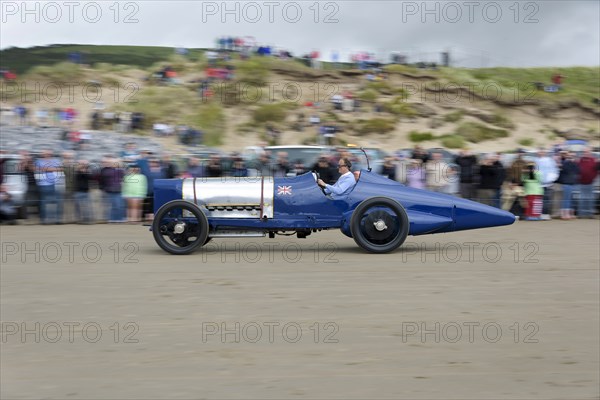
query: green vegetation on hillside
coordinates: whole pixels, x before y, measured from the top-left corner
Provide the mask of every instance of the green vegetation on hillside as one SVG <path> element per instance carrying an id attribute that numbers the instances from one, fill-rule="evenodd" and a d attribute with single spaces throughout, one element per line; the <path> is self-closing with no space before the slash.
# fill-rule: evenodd
<path id="1" fill-rule="evenodd" d="M 145 88 L 131 96 L 130 101 L 121 103 L 115 105 L 115 111 L 143 112 L 145 116 L 147 124 L 151 125 L 158 122 L 176 125 L 182 123 L 197 129 L 201 129 L 205 132 L 204 140 L 205 144 L 213 146 L 221 145 L 225 130 L 225 118 L 221 105 L 217 102 L 204 103 L 194 92 L 182 87 L 163 86 Z"/>
<path id="2" fill-rule="evenodd" d="M 444 115 L 443 120 L 446 122 L 457 122 L 463 118 L 464 114 L 463 110 L 458 110 Z"/>
<path id="3" fill-rule="evenodd" d="M 492 140 L 500 138 L 508 137 L 509 135 L 508 131 L 501 129 L 491 128 L 479 123 L 473 122 L 465 122 L 456 129 L 455 133 L 470 142 L 477 143 L 488 140 Z"/>
<path id="4" fill-rule="evenodd" d="M 256 86 L 264 86 L 267 82 L 270 70 L 269 69 L 269 65 L 266 58 L 262 57 L 254 57 L 238 64 L 238 68 L 236 72 L 237 78 L 240 82 L 247 83 Z"/>
<path id="5" fill-rule="evenodd" d="M 357 95 L 357 98 L 362 101 L 371 103 L 376 101 L 378 97 L 378 95 L 376 91 L 372 89 L 361 90 Z"/>
<path id="6" fill-rule="evenodd" d="M 384 103 L 384 110 L 390 113 L 401 117 L 412 118 L 416 117 L 418 113 L 411 104 L 406 102 L 404 96 L 395 96 L 391 101 Z"/>
<path id="7" fill-rule="evenodd" d="M 399 65 L 388 65 L 383 69 L 392 74 L 398 73 L 416 77 L 428 77 L 428 84 L 438 84 L 443 89 L 447 83 L 470 88 L 478 96 L 492 100 L 499 100 L 514 103 L 520 103 L 571 99 L 589 106 L 592 100 L 600 97 L 600 67 L 523 68 L 486 68 L 476 69 L 454 68 L 443 68 L 433 71 L 428 70 L 424 71 L 414 67 Z M 72 44 L 25 48 L 10 48 L 0 51 L 2 67 L 11 69 L 20 74 L 24 73 L 37 66 L 50 65 L 67 61 L 70 53 L 78 52 L 82 54 L 84 63 L 90 65 L 102 64 L 127 65 L 143 69 L 147 69 L 162 61 L 179 62 L 174 58 L 174 48 L 153 46 L 131 46 L 79 45 Z M 245 79 L 255 79 L 251 74 L 254 62 L 262 63 L 258 70 L 283 69 L 298 72 L 313 71 L 298 60 L 287 61 L 270 58 L 252 62 L 245 68 L 243 63 L 238 64 Z M 551 85 L 551 76 L 556 73 L 563 75 L 563 89 L 557 93 L 548 93 L 534 89 L 536 81 L 545 85 Z M 384 81 L 369 83 L 370 88 L 381 94 L 393 94 L 399 89 Z M 189 49 L 189 53 L 186 57 L 176 56 L 181 62 L 204 62 L 203 49 Z M 263 72 L 259 72 L 258 81 L 264 79 Z"/>
<path id="8" fill-rule="evenodd" d="M 366 86 L 367 90 L 373 90 L 383 95 L 392 95 L 397 92 L 398 89 L 394 88 L 391 84 L 386 81 L 376 81 L 372 82 L 368 82 Z"/>
<path id="9" fill-rule="evenodd" d="M 424 132 L 413 131 L 409 132 L 409 140 L 416 143 L 424 141 L 428 141 L 433 139 L 436 137 L 430 132 Z"/>
<path id="10" fill-rule="evenodd" d="M 515 126 L 513 122 L 505 115 L 503 113 L 497 112 L 492 115 L 492 117 L 490 123 L 497 126 L 508 129 L 513 129 Z"/>
<path id="11" fill-rule="evenodd" d="M 534 143 L 533 139 L 529 138 L 524 138 L 519 140 L 518 139 L 518 144 L 524 146 L 528 147 L 533 145 Z"/>
<path id="12" fill-rule="evenodd" d="M 288 111 L 290 107 L 290 103 L 275 103 L 273 104 L 268 104 L 260 105 L 253 113 L 253 118 L 254 122 L 258 124 L 272 122 L 282 122 L 285 120 Z"/>
<path id="13" fill-rule="evenodd" d="M 390 119 L 382 118 L 373 118 L 368 120 L 359 120 L 357 123 L 355 128 L 356 132 L 362 135 L 373 133 L 383 134 L 395 130 L 395 121 Z"/>
<path id="14" fill-rule="evenodd" d="M 462 136 L 454 135 L 446 135 L 441 138 L 441 143 L 443 147 L 451 149 L 459 149 L 464 147 L 465 145 L 465 141 L 463 137 Z"/>
<path id="15" fill-rule="evenodd" d="M 441 87 L 449 83 L 472 88 L 477 95 L 490 99 L 497 99 L 515 103 L 572 99 L 579 100 L 582 104 L 589 105 L 591 100 L 600 97 L 600 67 L 523 68 L 486 68 L 476 69 L 454 68 L 441 68 L 435 71 L 423 70 L 410 66 L 396 65 L 388 65 L 383 69 L 392 74 L 398 73 L 416 77 L 422 76 L 437 80 Z M 66 44 L 25 48 L 13 47 L 0 51 L 1 66 L 21 74 L 36 66 L 49 65 L 67 61 L 69 54 L 76 51 L 81 53 L 85 64 L 92 65 L 103 63 L 117 65 L 126 65 L 146 69 L 159 62 L 173 60 L 174 48 L 153 46 L 122 46 Z M 297 72 L 313 71 L 298 60 L 284 61 L 273 58 L 261 60 L 268 69 L 284 69 Z M 534 83 L 539 82 L 546 85 L 551 84 L 551 76 L 556 73 L 565 76 L 562 90 L 557 93 L 548 93 L 534 89 Z M 392 86 L 387 82 L 374 82 L 369 85 L 378 93 L 392 94 L 399 89 Z M 203 49 L 190 49 L 187 57 L 179 57 L 191 62 L 203 61 Z"/>
<path id="16" fill-rule="evenodd" d="M 13 70 L 19 74 L 26 72 L 34 66 L 45 65 L 51 65 L 62 62 L 67 61 L 70 53 L 81 52 L 84 64 L 93 65 L 99 63 L 105 63 L 119 65 L 129 65 L 144 69 L 160 61 L 168 60 L 170 56 L 174 54 L 174 49 L 169 47 L 135 46 L 56 45 L 27 48 L 21 48 L 13 47 L 0 51 L 1 66 Z M 201 56 L 202 50 L 198 49 L 190 49 L 189 58 L 196 59 Z"/>
<path id="17" fill-rule="evenodd" d="M 225 133 L 226 123 L 222 107 L 216 103 L 208 103 L 199 108 L 195 113 L 189 114 L 185 117 L 184 122 L 188 125 L 193 127 L 202 129 L 204 133 L 203 143 L 208 146 L 219 146 L 223 144 L 223 138 Z"/>
<path id="18" fill-rule="evenodd" d="M 144 113 L 148 122 L 151 123 L 159 122 L 166 123 L 179 123 L 189 106 L 196 106 L 200 105 L 200 100 L 193 93 L 186 89 L 181 87 L 147 87 L 135 94 L 130 101 L 115 105 L 117 109 L 123 109 L 127 111 Z"/>
<path id="19" fill-rule="evenodd" d="M 83 74 L 82 68 L 79 65 L 68 62 L 61 62 L 51 66 L 41 65 L 33 67 L 30 71 L 30 75 L 37 78 L 41 78 L 53 81 L 61 81 L 70 82 L 75 81 L 80 78 Z"/>
<path id="20" fill-rule="evenodd" d="M 531 102 L 570 100 L 575 100 L 586 106 L 591 106 L 593 99 L 600 98 L 600 67 L 571 67 L 549 68 L 499 68 L 466 69 L 454 68 L 443 68 L 437 73 L 440 77 L 440 82 L 451 83 L 461 86 L 470 87 L 477 95 L 490 100 L 496 99 L 512 103 L 521 104 Z M 551 85 L 551 77 L 557 73 L 564 76 L 562 90 L 556 93 L 550 93 L 535 89 L 535 83 L 539 82 L 545 85 Z"/>
<path id="21" fill-rule="evenodd" d="M 149 125 L 155 122 L 175 124 L 183 123 L 204 130 L 207 145 L 219 145 L 226 132 L 224 107 L 235 107 L 234 112 L 250 116 L 250 121 L 235 128 L 239 132 L 263 131 L 266 124 L 272 124 L 278 129 L 287 129 L 286 120 L 290 110 L 299 105 L 294 103 L 274 103 L 267 95 L 269 79 L 298 80 L 304 83 L 332 81 L 341 88 L 348 83 L 357 98 L 367 103 L 380 105 L 382 109 L 376 118 L 365 117 L 364 111 L 372 108 L 368 104 L 350 119 L 328 109 L 323 109 L 322 121 L 335 123 L 360 135 L 393 132 L 399 120 L 416 117 L 432 118 L 431 128 L 435 129 L 447 122 L 457 124 L 454 134 L 437 136 L 435 132 L 411 132 L 407 137 L 413 142 L 439 140 L 445 147 L 460 148 L 467 141 L 474 143 L 506 137 L 515 126 L 505 113 L 507 106 L 518 106 L 522 104 L 539 104 L 538 113 L 549 118 L 564 108 L 583 108 L 597 115 L 597 107 L 594 103 L 600 96 L 600 67 L 544 68 L 487 68 L 483 69 L 441 68 L 434 70 L 423 70 L 411 66 L 395 65 L 384 66 L 388 79 L 367 82 L 362 71 L 334 71 L 332 64 L 324 63 L 321 71 L 308 67 L 300 60 L 284 60 L 274 57 L 253 56 L 244 61 L 234 54 L 231 59 L 217 61 L 217 67 L 233 66 L 235 79 L 210 87 L 214 97 L 208 101 L 199 97 L 198 85 L 207 64 L 203 49 L 191 49 L 186 56 L 179 55 L 170 47 L 69 45 L 53 45 L 48 47 L 10 48 L 0 51 L 0 67 L 11 69 L 20 75 L 14 86 L 0 88 L 4 101 L 12 102 L 33 96 L 31 86 L 17 85 L 20 81 L 81 82 L 123 88 L 123 95 L 131 95 L 127 82 L 137 81 L 141 89 L 131 97 L 132 102 L 109 105 L 114 111 L 125 110 L 143 112 Z M 439 95 L 470 101 L 495 103 L 491 114 L 490 107 L 472 106 L 442 114 L 427 102 Z M 144 79 L 168 65 L 177 72 L 178 78 L 173 82 L 161 82 L 156 78 Z M 414 88 L 433 94 L 418 102 L 407 102 L 409 95 L 418 96 L 400 83 L 408 78 L 414 83 Z M 535 87 L 551 84 L 552 74 L 563 74 L 563 89 L 556 93 L 548 93 Z M 69 53 L 81 52 L 83 65 L 68 63 Z M 478 119 L 482 122 L 464 122 L 465 116 Z M 554 137 L 550 132 L 543 136 Z"/>

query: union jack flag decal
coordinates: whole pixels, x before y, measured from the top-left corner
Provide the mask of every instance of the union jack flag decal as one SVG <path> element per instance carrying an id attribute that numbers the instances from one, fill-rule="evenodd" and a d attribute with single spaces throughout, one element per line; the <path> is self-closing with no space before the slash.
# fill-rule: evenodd
<path id="1" fill-rule="evenodd" d="M 277 189 L 277 195 L 290 195 L 292 194 L 292 190 L 291 186 L 278 186 Z"/>

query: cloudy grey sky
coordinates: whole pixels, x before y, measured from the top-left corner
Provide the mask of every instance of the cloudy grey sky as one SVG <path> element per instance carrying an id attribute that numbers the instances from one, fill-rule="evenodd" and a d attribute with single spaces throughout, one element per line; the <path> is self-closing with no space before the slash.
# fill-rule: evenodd
<path id="1" fill-rule="evenodd" d="M 352 52 L 369 51 L 386 60 L 391 51 L 406 53 L 411 61 L 439 61 L 439 52 L 449 50 L 456 65 L 473 67 L 502 65 L 507 66 L 551 66 L 600 65 L 600 2 L 596 0 L 584 1 L 403 1 L 210 1 L 64 1 L 1 1 L 0 48 L 38 46 L 58 43 L 211 47 L 216 37 L 223 35 L 251 36 L 258 42 L 288 49 L 296 55 L 316 49 L 320 51 L 324 60 L 329 60 L 334 49 L 340 53 L 342 61 Z"/>

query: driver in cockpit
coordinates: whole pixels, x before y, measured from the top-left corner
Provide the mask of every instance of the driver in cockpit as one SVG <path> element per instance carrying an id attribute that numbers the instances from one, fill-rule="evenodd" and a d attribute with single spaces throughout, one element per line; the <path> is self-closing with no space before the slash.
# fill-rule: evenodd
<path id="1" fill-rule="evenodd" d="M 319 179 L 316 183 L 324 189 L 325 194 L 330 195 L 335 199 L 343 197 L 349 193 L 357 182 L 354 175 L 351 171 L 351 167 L 352 165 L 348 158 L 340 158 L 338 164 L 338 170 L 341 175 L 335 184 L 333 185 L 326 184 L 323 180 Z"/>

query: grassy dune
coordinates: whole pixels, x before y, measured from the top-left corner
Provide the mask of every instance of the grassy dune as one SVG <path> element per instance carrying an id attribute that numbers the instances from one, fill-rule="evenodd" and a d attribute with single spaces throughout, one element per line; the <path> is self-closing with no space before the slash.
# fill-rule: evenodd
<path id="1" fill-rule="evenodd" d="M 50 46 L 27 48 L 10 48 L 0 51 L 1 66 L 10 68 L 19 74 L 24 73 L 34 67 L 44 65 L 52 65 L 68 60 L 69 54 L 77 51 L 83 54 L 83 62 L 90 65 L 101 63 L 120 65 L 126 65 L 145 69 L 157 62 L 167 60 L 174 52 L 173 48 L 165 47 L 135 46 L 107 46 L 85 45 L 54 45 Z M 190 49 L 190 57 L 195 58 L 202 54 L 202 49 Z"/>
<path id="2" fill-rule="evenodd" d="M 491 97 L 495 96 L 492 85 L 501 88 L 502 98 L 508 101 L 521 102 L 529 99 L 541 101 L 553 101 L 576 100 L 585 105 L 591 104 L 592 100 L 600 97 L 600 67 L 571 67 L 567 68 L 496 68 L 474 69 L 460 69 L 450 68 L 441 70 L 442 81 L 461 84 L 472 83 L 474 87 L 484 89 L 487 84 L 490 88 L 487 96 Z M 551 85 L 551 78 L 556 72 L 564 76 L 563 83 L 564 89 L 557 93 L 551 93 L 535 90 L 534 83 L 539 82 L 547 85 Z"/>
<path id="3" fill-rule="evenodd" d="M 492 68 L 478 69 L 444 68 L 425 70 L 410 66 L 390 65 L 383 67 L 391 79 L 377 82 L 365 82 L 364 73 L 343 65 L 344 70 L 336 70 L 327 62 L 320 71 L 309 68 L 299 60 L 285 61 L 274 58 L 253 57 L 244 62 L 235 55 L 229 62 L 218 62 L 219 66 L 232 65 L 235 69 L 235 81 L 215 87 L 214 100 L 208 102 L 198 96 L 198 81 L 207 65 L 202 49 L 191 49 L 186 57 L 175 54 L 174 48 L 132 46 L 52 45 L 25 49 L 10 48 L 0 52 L 0 66 L 18 72 L 20 82 L 28 82 L 26 86 L 0 88 L 3 103 L 17 103 L 33 82 L 98 82 L 109 87 L 122 87 L 133 82 L 140 87 L 132 102 L 116 101 L 106 106 L 116 111 L 138 111 L 146 114 L 148 122 L 185 123 L 205 131 L 206 145 L 227 145 L 241 134 L 251 141 L 264 136 L 265 125 L 270 124 L 283 131 L 290 131 L 304 99 L 300 99 L 297 104 L 281 103 L 281 92 L 276 100 L 267 95 L 269 82 L 274 79 L 299 82 L 308 94 L 318 84 L 334 83 L 334 87 L 352 86 L 358 98 L 364 101 L 363 112 L 354 115 L 338 114 L 326 109 L 322 121 L 333 120 L 345 130 L 339 141 L 350 140 L 355 136 L 367 140 L 371 138 L 400 140 L 409 143 L 421 142 L 458 148 L 467 142 L 476 143 L 483 141 L 494 143 L 512 136 L 516 143 L 542 143 L 539 138 L 535 141 L 511 133 L 525 128 L 515 123 L 513 110 L 524 105 L 536 106 L 541 119 L 533 130 L 548 129 L 547 120 L 562 109 L 571 109 L 586 116 L 586 121 L 598 120 L 598 108 L 595 102 L 600 96 L 600 67 L 540 68 Z M 415 84 L 420 92 L 443 93 L 451 97 L 453 92 L 466 91 L 474 95 L 478 101 L 444 108 L 427 98 L 419 108 L 419 100 L 423 98 L 406 87 L 403 83 Z M 181 83 L 173 86 L 164 86 L 145 80 L 165 65 L 171 65 L 181 78 Z M 563 74 L 564 89 L 557 93 L 549 93 L 535 89 L 534 83 L 550 84 L 554 73 Z M 248 84 L 262 95 L 260 101 L 223 101 L 223 99 L 240 99 L 239 87 Z M 82 53 L 84 66 L 68 63 L 68 55 L 76 51 Z M 374 116 L 369 110 L 374 103 L 381 103 L 383 112 Z M 423 125 L 437 118 L 440 127 Z M 307 142 L 315 138 L 294 136 L 298 141 Z M 598 131 L 589 122 L 588 132 Z M 574 126 L 578 118 L 572 117 Z"/>

